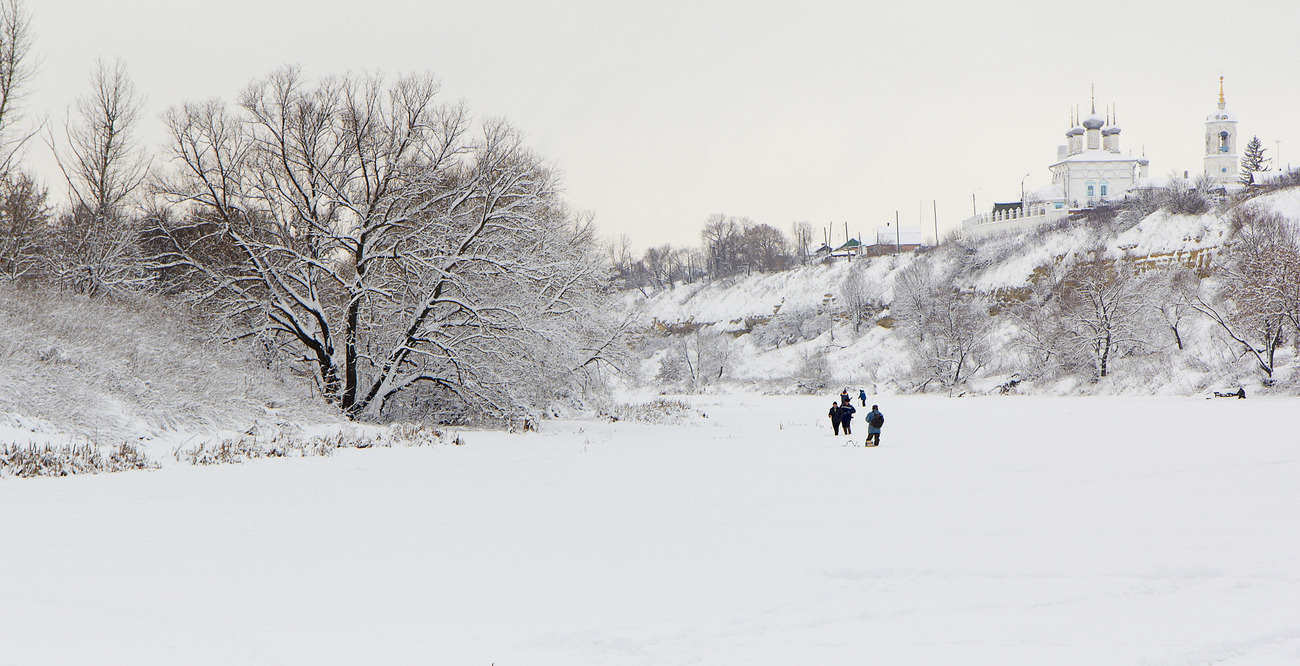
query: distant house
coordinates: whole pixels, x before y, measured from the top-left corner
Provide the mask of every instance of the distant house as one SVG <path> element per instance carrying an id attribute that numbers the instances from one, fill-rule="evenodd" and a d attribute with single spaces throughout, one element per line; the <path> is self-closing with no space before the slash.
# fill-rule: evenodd
<path id="1" fill-rule="evenodd" d="M 876 234 L 876 242 L 872 245 L 865 247 L 863 253 L 867 256 L 880 256 L 903 252 L 911 252 L 921 247 L 922 241 L 922 232 L 920 226 L 898 226 L 888 225 L 884 227 L 877 227 Z"/>
<path id="2" fill-rule="evenodd" d="M 862 245 L 857 239 L 851 238 L 846 242 L 831 252 L 832 257 L 840 258 L 845 257 L 850 258 L 860 256 Z"/>

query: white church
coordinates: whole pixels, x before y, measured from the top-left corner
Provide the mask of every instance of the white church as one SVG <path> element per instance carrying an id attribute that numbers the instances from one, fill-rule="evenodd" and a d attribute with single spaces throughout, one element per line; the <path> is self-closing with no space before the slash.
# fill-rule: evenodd
<path id="1" fill-rule="evenodd" d="M 968 238 L 986 237 L 997 234 L 1022 231 L 1063 219 L 1074 213 L 1122 201 L 1135 189 L 1156 186 L 1148 175 L 1148 159 L 1122 154 L 1120 146 L 1121 130 L 1112 112 L 1103 117 L 1097 114 L 1094 99 L 1090 114 L 1079 123 L 1072 113 L 1072 128 L 1065 133 L 1066 143 L 1058 147 L 1056 162 L 1049 167 L 1052 176 L 1050 185 L 1035 192 L 1027 201 L 995 205 L 993 211 L 972 216 L 962 222 L 962 235 Z M 1204 171 L 1214 186 L 1229 189 L 1236 186 L 1239 160 L 1237 149 L 1237 120 L 1226 107 L 1221 76 L 1218 108 L 1206 117 Z"/>

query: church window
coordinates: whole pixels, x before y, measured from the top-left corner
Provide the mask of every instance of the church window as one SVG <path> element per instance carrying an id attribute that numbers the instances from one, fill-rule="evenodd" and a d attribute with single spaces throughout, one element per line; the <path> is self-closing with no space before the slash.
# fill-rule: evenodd
<path id="1" fill-rule="evenodd" d="M 1219 150 L 1224 153 L 1229 152 L 1229 140 L 1230 136 L 1227 131 L 1221 131 L 1219 134 Z"/>
<path id="2" fill-rule="evenodd" d="M 1094 195 L 1094 185 L 1092 184 L 1088 184 L 1086 190 L 1087 188 L 1087 196 L 1089 197 L 1093 197 Z"/>
<path id="3" fill-rule="evenodd" d="M 1108 186 L 1105 182 L 1100 185 L 1100 194 L 1103 198 L 1108 195 Z"/>

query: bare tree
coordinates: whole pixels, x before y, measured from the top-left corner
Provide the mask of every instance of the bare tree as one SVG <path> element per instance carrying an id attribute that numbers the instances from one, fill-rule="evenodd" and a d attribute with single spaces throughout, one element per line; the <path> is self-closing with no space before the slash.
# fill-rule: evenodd
<path id="1" fill-rule="evenodd" d="M 397 397 L 428 414 L 510 414 L 529 410 L 608 358 L 618 333 L 605 327 L 600 303 L 607 274 L 588 219 L 572 215 L 559 200 L 554 172 L 524 146 L 519 133 L 503 121 L 491 120 L 472 138 L 465 107 L 435 103 L 438 85 L 430 75 L 407 76 L 387 86 L 380 76 L 327 78 L 313 85 L 295 68 L 285 68 L 253 84 L 242 94 L 238 116 L 216 102 L 174 108 L 167 116 L 174 170 L 156 182 L 156 192 L 185 213 L 155 229 L 160 264 L 204 288 L 194 294 L 233 322 L 284 345 L 312 368 L 325 396 L 350 415 L 376 417 Z"/>
<path id="2" fill-rule="evenodd" d="M 146 175 L 148 162 L 134 135 L 142 107 L 142 100 L 130 79 L 123 61 L 117 60 L 111 66 L 99 60 L 90 78 L 91 90 L 75 101 L 71 110 L 73 117 L 65 122 L 66 149 L 57 154 L 76 205 L 105 220 L 120 218 L 128 199 L 137 189 Z"/>
<path id="3" fill-rule="evenodd" d="M 79 292 L 93 295 L 101 292 L 140 289 L 148 284 L 141 267 L 138 246 L 138 225 L 128 209 L 131 198 L 146 175 L 148 163 L 133 134 L 143 105 L 120 59 L 110 66 L 99 60 L 90 78 L 91 90 L 75 101 L 64 127 L 64 149 L 59 149 L 51 138 L 50 144 L 69 188 L 71 208 L 58 222 L 52 264 L 57 282 Z"/>
<path id="4" fill-rule="evenodd" d="M 806 265 L 811 252 L 814 235 L 814 230 L 812 224 L 806 221 L 802 221 L 792 223 L 792 248 L 795 256 L 801 265 Z"/>
<path id="5" fill-rule="evenodd" d="M 22 148 L 37 132 L 38 128 L 18 129 L 23 119 L 22 103 L 28 91 L 27 86 L 34 74 L 36 65 L 32 58 L 31 15 L 20 0 L 0 0 L 0 174 L 8 174 L 12 169 Z"/>
<path id="6" fill-rule="evenodd" d="M 743 228 L 748 223 L 748 219 L 731 217 L 721 214 L 713 214 L 707 220 L 701 232 L 704 250 L 709 263 L 708 272 L 714 277 L 727 277 L 735 274 L 743 261 L 742 248 Z"/>
<path id="7" fill-rule="evenodd" d="M 635 286 L 634 279 L 636 260 L 632 250 L 632 243 L 630 237 L 626 234 L 622 234 L 608 246 L 610 263 L 615 273 L 616 278 L 623 289 Z"/>
<path id="8" fill-rule="evenodd" d="M 779 229 L 767 224 L 747 224 L 742 227 L 742 253 L 749 267 L 760 272 L 767 272 L 785 270 L 789 263 L 788 241 L 785 236 Z"/>

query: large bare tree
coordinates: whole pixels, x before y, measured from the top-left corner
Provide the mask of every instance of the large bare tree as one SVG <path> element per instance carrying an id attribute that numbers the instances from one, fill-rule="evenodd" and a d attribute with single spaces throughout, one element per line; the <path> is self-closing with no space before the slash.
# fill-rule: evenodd
<path id="1" fill-rule="evenodd" d="M 284 68 L 249 86 L 234 113 L 216 101 L 184 105 L 167 113 L 173 169 L 157 182 L 156 193 L 182 211 L 158 218 L 159 260 L 174 282 L 249 329 L 292 351 L 312 368 L 325 396 L 351 415 L 378 416 L 392 399 L 425 411 L 508 415 L 537 404 L 609 354 L 612 336 L 602 329 L 598 303 L 608 274 L 588 222 L 562 206 L 553 170 L 524 146 L 519 133 L 501 120 L 488 120 L 474 133 L 464 106 L 437 103 L 438 84 L 430 75 L 408 76 L 387 85 L 381 76 L 342 76 L 309 82 L 297 68 Z"/>

